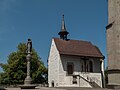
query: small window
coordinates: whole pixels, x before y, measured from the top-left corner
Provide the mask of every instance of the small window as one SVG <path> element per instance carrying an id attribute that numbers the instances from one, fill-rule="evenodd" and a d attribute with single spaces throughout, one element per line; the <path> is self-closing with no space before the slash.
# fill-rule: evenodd
<path id="1" fill-rule="evenodd" d="M 68 75 L 72 75 L 74 70 L 74 66 L 73 63 L 67 63 L 67 73 Z"/>

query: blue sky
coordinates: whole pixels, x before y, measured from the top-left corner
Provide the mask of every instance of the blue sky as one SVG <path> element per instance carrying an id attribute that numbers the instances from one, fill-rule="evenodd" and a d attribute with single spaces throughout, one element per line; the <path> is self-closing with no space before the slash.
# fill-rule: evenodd
<path id="1" fill-rule="evenodd" d="M 47 59 L 49 52 L 52 37 L 59 37 L 58 33 L 61 29 L 61 24 L 62 14 L 66 15 L 65 16 L 65 22 L 67 30 L 70 34 L 69 34 L 68 38 L 73 39 L 89 41 L 100 48 L 101 51 L 106 58 L 105 60 L 107 60 L 106 51 L 106 30 L 105 28 L 107 24 L 107 0 L 0 0 L 0 62 L 5 63 L 6 63 L 7 59 L 7 57 L 11 52 L 16 51 L 17 47 L 17 45 L 21 42 L 27 42 L 27 38 L 31 38 L 33 43 L 33 46 L 40 56 L 45 64 L 46 66 L 47 64 Z"/>

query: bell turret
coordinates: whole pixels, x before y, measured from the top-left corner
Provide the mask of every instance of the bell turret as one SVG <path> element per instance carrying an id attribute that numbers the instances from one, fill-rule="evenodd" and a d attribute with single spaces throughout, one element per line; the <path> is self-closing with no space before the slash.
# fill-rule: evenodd
<path id="1" fill-rule="evenodd" d="M 64 15 L 62 15 L 62 22 L 61 31 L 57 34 L 60 35 L 60 39 L 67 40 L 67 34 L 68 36 L 69 32 L 68 33 L 65 26 Z"/>

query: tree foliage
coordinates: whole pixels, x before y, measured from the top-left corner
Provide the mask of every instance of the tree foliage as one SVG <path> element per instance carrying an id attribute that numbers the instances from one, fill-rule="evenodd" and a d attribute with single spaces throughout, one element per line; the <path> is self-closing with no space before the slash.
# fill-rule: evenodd
<path id="1" fill-rule="evenodd" d="M 26 44 L 24 43 L 20 43 L 17 48 L 17 51 L 16 52 L 12 52 L 8 57 L 7 64 L 2 64 L 1 67 L 2 67 L 4 72 L 0 74 L 0 83 L 3 84 L 23 84 L 24 82 L 25 77 L 26 79 L 26 70 L 27 72 L 26 68 L 27 70 L 26 63 L 27 65 L 26 57 L 27 53 L 26 55 Z M 37 53 L 34 49 L 32 49 L 32 53 L 31 66 L 31 76 L 34 84 L 35 83 L 42 83 L 47 81 L 47 70 Z"/>

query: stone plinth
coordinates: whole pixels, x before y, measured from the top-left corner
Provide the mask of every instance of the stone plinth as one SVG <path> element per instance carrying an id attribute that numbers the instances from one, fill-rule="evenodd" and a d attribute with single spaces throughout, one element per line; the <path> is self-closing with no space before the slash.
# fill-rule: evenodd
<path id="1" fill-rule="evenodd" d="M 27 84 L 25 85 L 30 84 L 31 84 L 32 80 L 30 76 L 27 76 L 25 79 L 24 84 Z"/>
<path id="2" fill-rule="evenodd" d="M 20 85 L 20 88 L 23 89 L 35 89 L 36 85 L 28 84 L 23 84 L 25 85 Z"/>

